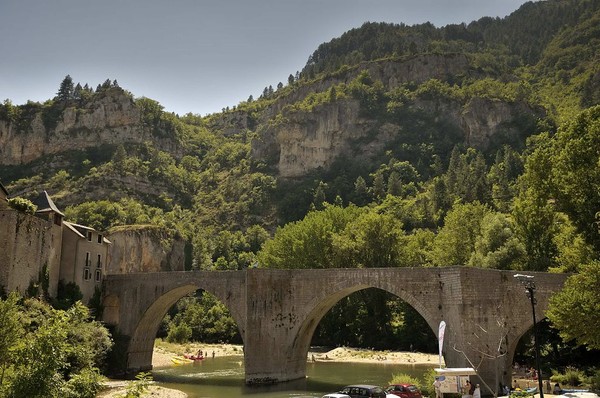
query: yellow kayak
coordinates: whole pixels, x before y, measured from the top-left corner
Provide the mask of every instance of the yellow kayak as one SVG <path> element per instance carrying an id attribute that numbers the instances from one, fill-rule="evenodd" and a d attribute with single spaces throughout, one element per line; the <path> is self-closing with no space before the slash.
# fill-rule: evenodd
<path id="1" fill-rule="evenodd" d="M 172 357 L 171 360 L 174 364 L 178 365 L 193 362 L 192 360 L 182 357 Z"/>

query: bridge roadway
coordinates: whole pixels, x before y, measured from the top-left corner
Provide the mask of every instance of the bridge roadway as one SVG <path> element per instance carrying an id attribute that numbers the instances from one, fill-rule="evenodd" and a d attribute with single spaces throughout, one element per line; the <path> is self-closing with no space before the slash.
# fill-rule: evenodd
<path id="1" fill-rule="evenodd" d="M 240 271 L 193 271 L 107 275 L 103 287 L 104 321 L 115 326 L 118 331 L 129 338 L 127 350 L 127 371 L 132 372 L 151 369 L 154 340 L 160 324 L 170 307 L 187 294 L 202 289 L 216 296 L 230 311 L 238 326 L 244 345 L 245 380 L 247 384 L 276 383 L 305 377 L 307 356 L 312 336 L 322 317 L 341 299 L 361 289 L 379 288 L 397 296 L 417 310 L 437 337 L 440 320 L 447 323 L 442 356 L 447 367 L 475 367 L 482 382 L 494 390 L 501 383 L 511 386 L 511 366 L 517 342 L 532 326 L 531 304 L 522 285 L 513 276 L 516 272 L 466 267 L 442 267 L 435 268 L 303 269 L 299 270 L 251 269 Z M 526 272 L 535 276 L 538 320 L 542 319 L 551 294 L 563 286 L 566 274 Z M 486 395 L 494 392 L 482 391 Z"/>

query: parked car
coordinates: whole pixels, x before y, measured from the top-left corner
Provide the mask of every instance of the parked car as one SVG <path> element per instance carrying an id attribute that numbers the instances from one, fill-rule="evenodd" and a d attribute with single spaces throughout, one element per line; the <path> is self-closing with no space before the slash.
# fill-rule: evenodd
<path id="1" fill-rule="evenodd" d="M 330 393 L 325 395 L 321 398 L 352 398 L 348 395 L 339 393 Z"/>
<path id="2" fill-rule="evenodd" d="M 422 398 L 422 395 L 418 387 L 412 384 L 396 384 L 392 385 L 389 385 L 385 390 L 387 394 L 390 394 L 404 398 Z"/>
<path id="3" fill-rule="evenodd" d="M 348 395 L 352 398 L 386 398 L 386 393 L 381 387 L 373 385 L 349 385 L 340 390 L 339 393 Z"/>

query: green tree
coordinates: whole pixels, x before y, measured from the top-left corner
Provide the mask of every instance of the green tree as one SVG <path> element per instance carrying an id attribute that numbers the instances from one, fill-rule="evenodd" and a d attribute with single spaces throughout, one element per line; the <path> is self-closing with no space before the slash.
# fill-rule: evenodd
<path id="1" fill-rule="evenodd" d="M 491 212 L 484 215 L 480 227 L 480 233 L 475 239 L 474 250 L 469 260 L 468 265 L 478 267 L 500 269 L 520 269 L 524 260 L 525 249 L 522 243 L 518 240 L 514 231 L 514 226 L 510 218 L 502 213 Z"/>
<path id="2" fill-rule="evenodd" d="M 552 141 L 548 134 L 544 133 L 528 140 L 528 145 L 532 151 L 526 159 L 524 174 L 519 178 L 519 194 L 515 199 L 512 213 L 515 221 L 516 232 L 519 239 L 525 245 L 526 257 L 525 269 L 535 271 L 546 271 L 552 264 L 557 252 L 554 236 L 557 232 L 558 225 L 554 198 L 553 200 L 550 187 L 552 167 Z"/>
<path id="3" fill-rule="evenodd" d="M 70 75 L 67 75 L 63 80 L 60 85 L 57 95 L 57 99 L 62 102 L 65 102 L 73 99 L 74 91 L 74 84 L 72 79 Z"/>
<path id="4" fill-rule="evenodd" d="M 553 149 L 551 154 L 552 170 L 552 187 L 558 209 L 566 213 L 587 239 L 595 247 L 596 251 L 600 251 L 600 236 L 593 222 L 597 212 L 600 208 L 600 192 L 597 188 L 600 184 L 600 154 L 597 150 L 600 145 L 600 104 L 582 112 L 572 121 L 560 127 L 553 141 Z"/>
<path id="5" fill-rule="evenodd" d="M 181 344 L 189 342 L 192 336 L 192 330 L 191 326 L 185 323 L 177 323 L 173 322 L 169 324 L 168 330 L 167 341 L 169 342 Z"/>
<path id="6" fill-rule="evenodd" d="M 585 346 L 589 349 L 600 349 L 600 289 L 600 262 L 596 261 L 581 267 L 580 272 L 569 277 L 561 291 L 553 295 L 550 299 L 549 308 L 546 315 L 552 323 L 560 332 L 561 337 L 566 341 L 574 341 L 579 345 Z"/>
<path id="7" fill-rule="evenodd" d="M 477 202 L 466 204 L 462 204 L 456 203 L 446 216 L 444 221 L 444 225 L 440 230 L 433 243 L 432 256 L 432 261 L 435 266 L 445 266 L 466 265 L 475 249 L 475 244 L 481 232 L 481 224 L 486 214 L 490 213 L 490 209 L 485 205 Z"/>
<path id="8" fill-rule="evenodd" d="M 157 127 L 162 117 L 164 107 L 158 102 L 154 100 L 144 97 L 136 99 L 135 104 L 140 110 L 142 117 L 142 119 L 147 126 L 152 128 Z"/>
<path id="9" fill-rule="evenodd" d="M 327 184 L 322 181 L 319 181 L 319 182 L 313 193 L 313 199 L 312 204 L 316 210 L 323 210 L 324 207 L 326 203 L 326 192 L 328 187 Z"/>
<path id="10" fill-rule="evenodd" d="M 368 194 L 368 188 L 365 180 L 362 176 L 358 176 L 354 184 L 354 189 L 351 201 L 359 206 L 367 205 L 369 197 Z"/>
<path id="11" fill-rule="evenodd" d="M 501 211 L 506 212 L 510 210 L 513 200 L 517 192 L 517 178 L 523 173 L 523 164 L 519 155 L 510 147 L 506 146 L 497 151 L 495 163 L 491 167 L 487 177 L 492 187 L 492 197 L 494 205 Z"/>
<path id="12" fill-rule="evenodd" d="M 372 194 L 374 199 L 378 202 L 382 201 L 385 197 L 386 193 L 384 177 L 384 172 L 379 171 L 372 175 L 373 179 Z"/>
<path id="13" fill-rule="evenodd" d="M 18 294 L 13 292 L 4 300 L 0 299 L 0 394 L 3 388 L 5 371 L 10 367 L 14 360 L 15 353 L 24 334 L 24 329 L 20 320 L 20 308 L 18 304 Z"/>
<path id="14" fill-rule="evenodd" d="M 448 193 L 455 198 L 460 199 L 466 203 L 476 201 L 483 203 L 489 203 L 491 199 L 491 190 L 487 178 L 487 167 L 482 154 L 473 148 L 468 148 L 464 154 L 460 154 L 459 150 L 455 147 L 452 153 L 445 181 Z"/>
<path id="15" fill-rule="evenodd" d="M 239 343 L 241 340 L 237 326 L 234 321 L 225 305 L 214 296 L 204 291 L 199 291 L 193 296 L 185 297 L 178 302 L 176 306 L 177 312 L 169 326 L 169 334 L 167 338 L 170 341 L 179 341 L 186 342 L 191 340 L 209 343 L 216 343 L 220 341 Z"/>
<path id="16" fill-rule="evenodd" d="M 364 210 L 352 205 L 344 208 L 328 205 L 321 211 L 313 211 L 307 214 L 303 220 L 286 224 L 286 225 L 277 229 L 273 238 L 265 243 L 257 256 L 260 267 L 273 268 L 333 268 L 337 261 L 333 254 L 333 247 L 332 243 L 335 235 L 343 231 L 347 224 L 358 217 Z"/>
<path id="17" fill-rule="evenodd" d="M 399 266 L 404 258 L 402 250 L 406 241 L 404 235 L 401 222 L 389 214 L 380 214 L 374 211 L 361 213 L 355 220 L 348 223 L 345 228 L 334 236 L 332 241 L 333 257 L 335 261 L 335 267 L 342 268 L 367 268 Z"/>
<path id="18" fill-rule="evenodd" d="M 8 397 L 32 397 L 46 398 L 75 397 L 92 398 L 96 396 L 100 387 L 100 374 L 97 367 L 101 365 L 104 356 L 112 344 L 107 330 L 97 322 L 90 321 L 89 310 L 79 302 L 67 311 L 53 309 L 43 302 L 36 299 L 27 299 L 20 308 L 23 333 L 17 332 L 20 338 L 14 349 L 11 371 L 2 387 Z M 6 324 L 2 323 L 0 328 L 3 332 Z"/>
<path id="19" fill-rule="evenodd" d="M 566 215 L 559 213 L 556 218 L 557 220 L 557 231 L 553 238 L 553 242 L 556 248 L 557 254 L 555 258 L 556 266 L 549 269 L 552 272 L 565 272 L 570 273 L 579 272 L 579 267 L 583 264 L 589 264 L 595 257 L 595 253 L 593 247 L 586 241 L 584 235 L 578 232 L 576 227 Z"/>
<path id="20" fill-rule="evenodd" d="M 399 173 L 395 171 L 392 171 L 389 176 L 387 184 L 387 194 L 389 195 L 400 196 L 402 193 L 402 182 L 400 178 Z"/>

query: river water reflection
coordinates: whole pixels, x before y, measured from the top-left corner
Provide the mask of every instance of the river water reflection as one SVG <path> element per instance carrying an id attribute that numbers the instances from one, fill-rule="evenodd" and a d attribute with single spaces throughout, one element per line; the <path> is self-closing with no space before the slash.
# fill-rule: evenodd
<path id="1" fill-rule="evenodd" d="M 320 397 L 327 392 L 334 392 L 349 384 L 370 384 L 386 386 L 391 379 L 393 374 L 405 373 L 420 379 L 426 371 L 436 365 L 398 365 L 378 363 L 351 363 L 325 362 L 307 363 L 307 375 L 305 379 L 264 387 L 247 387 L 244 383 L 244 367 L 240 357 L 217 357 L 198 362 L 153 370 L 153 378 L 160 386 L 181 390 L 188 394 L 189 398 L 228 398 L 251 397 L 261 398 Z"/>

